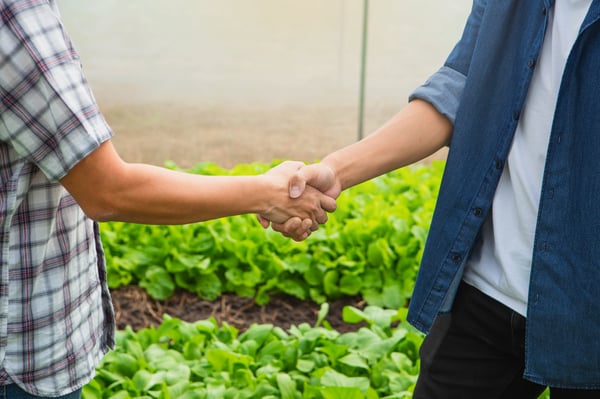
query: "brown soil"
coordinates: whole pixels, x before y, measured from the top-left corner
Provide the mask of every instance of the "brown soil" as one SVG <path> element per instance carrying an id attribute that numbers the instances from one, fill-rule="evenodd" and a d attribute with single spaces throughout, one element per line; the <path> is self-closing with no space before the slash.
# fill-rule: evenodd
<path id="1" fill-rule="evenodd" d="M 122 329 L 129 325 L 135 330 L 150 326 L 157 326 L 161 323 L 163 313 L 190 322 L 214 317 L 219 324 L 225 322 L 243 331 L 254 323 L 261 324 L 270 324 L 281 327 L 286 330 L 292 325 L 307 323 L 314 327 L 317 321 L 317 316 L 320 306 L 314 303 L 284 296 L 274 296 L 268 304 L 260 306 L 256 304 L 252 298 L 245 298 L 230 294 L 225 294 L 215 301 L 202 300 L 187 292 L 176 292 L 174 296 L 165 301 L 153 300 L 142 288 L 135 286 L 127 286 L 112 291 L 113 301 L 115 307 L 117 328 Z M 330 302 L 330 309 L 326 320 L 336 331 L 345 332 L 355 330 L 363 324 L 356 325 L 344 323 L 342 319 L 342 310 L 344 306 L 353 306 L 363 310 L 365 303 L 358 297 L 350 297 Z"/>

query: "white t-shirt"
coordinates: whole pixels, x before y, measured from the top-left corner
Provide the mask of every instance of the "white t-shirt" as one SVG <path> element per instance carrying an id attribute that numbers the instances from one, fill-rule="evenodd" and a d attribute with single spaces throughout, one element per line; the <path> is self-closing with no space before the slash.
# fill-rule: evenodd
<path id="1" fill-rule="evenodd" d="M 546 155 L 556 102 L 565 64 L 592 0 L 556 0 L 549 14 L 549 22 L 544 41 L 511 149 L 494 198 L 491 212 L 484 223 L 481 234 L 481 245 L 475 248 L 466 266 L 464 281 L 504 304 L 522 315 L 526 314 L 534 235 Z"/>

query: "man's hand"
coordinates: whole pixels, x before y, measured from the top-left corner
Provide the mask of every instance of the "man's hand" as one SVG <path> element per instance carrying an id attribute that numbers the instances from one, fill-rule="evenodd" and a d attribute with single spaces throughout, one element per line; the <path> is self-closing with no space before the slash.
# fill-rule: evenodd
<path id="1" fill-rule="evenodd" d="M 307 185 L 312 186 L 326 195 L 335 199 L 341 194 L 341 184 L 337 179 L 334 171 L 331 167 L 324 163 L 318 163 L 302 167 L 291 177 L 289 184 L 289 193 L 291 198 L 297 198 L 303 193 Z"/>
<path id="2" fill-rule="evenodd" d="M 289 194 L 290 198 L 301 198 L 304 194 L 317 190 L 329 197 L 334 199 L 338 197 L 341 191 L 341 185 L 335 176 L 333 169 L 324 163 L 319 163 L 306 166 L 303 165 L 296 170 L 289 180 Z M 296 217 L 291 218 L 283 223 L 269 222 L 269 220 L 264 214 L 257 217 L 265 229 L 271 224 L 272 228 L 285 236 L 293 239 L 299 241 L 306 239 L 312 231 L 318 230 L 319 224 L 325 223 L 327 219 L 316 220 L 318 223 Z M 336 208 L 329 208 L 327 212 L 333 212 Z"/>
<path id="3" fill-rule="evenodd" d="M 258 215 L 258 219 L 265 229 L 272 223 L 273 226 L 286 226 L 284 230 L 277 230 L 287 237 L 300 241 L 308 237 L 312 231 L 316 230 L 320 224 L 325 223 L 328 219 L 327 212 L 333 212 L 336 207 L 335 199 L 311 186 L 306 186 L 303 175 L 295 175 L 306 166 L 301 162 L 286 161 L 264 174 L 275 179 L 282 179 L 285 193 L 286 201 L 277 202 L 270 211 Z M 291 182 L 295 185 L 303 186 L 295 189 L 298 195 L 290 195 Z M 285 214 L 289 215 L 286 219 L 281 219 Z M 306 215 L 311 215 L 307 219 Z"/>

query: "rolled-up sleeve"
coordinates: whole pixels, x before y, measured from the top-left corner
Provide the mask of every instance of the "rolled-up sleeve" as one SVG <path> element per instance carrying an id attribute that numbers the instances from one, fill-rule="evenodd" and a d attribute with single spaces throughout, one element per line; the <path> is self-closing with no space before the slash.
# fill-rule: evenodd
<path id="1" fill-rule="evenodd" d="M 442 114 L 448 118 L 454 123 L 468 75 L 473 52 L 477 44 L 477 39 L 481 22 L 485 12 L 487 0 L 475 0 L 468 18 L 461 38 L 452 51 L 441 68 L 427 79 L 425 83 L 414 90 L 409 97 L 409 101 L 420 99 L 430 103 Z"/>
<path id="2" fill-rule="evenodd" d="M 412 92 L 409 97 L 409 101 L 416 99 L 421 99 L 430 103 L 443 115 L 450 119 L 453 124 L 464 87 L 466 76 L 444 65 L 422 85 Z"/>

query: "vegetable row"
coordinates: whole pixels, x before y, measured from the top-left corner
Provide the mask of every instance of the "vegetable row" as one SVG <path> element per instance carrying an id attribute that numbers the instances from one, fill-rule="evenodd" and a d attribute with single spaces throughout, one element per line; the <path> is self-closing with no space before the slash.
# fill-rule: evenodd
<path id="1" fill-rule="evenodd" d="M 345 398 L 349 399 L 410 398 L 417 377 L 419 364 L 417 352 L 422 340 L 421 335 L 400 321 L 403 311 L 386 310 L 376 307 L 368 307 L 363 310 L 349 307 L 344 310 L 345 321 L 353 323 L 364 321 L 368 325 L 355 331 L 342 334 L 330 329 L 323 321 L 327 312 L 327 305 L 323 305 L 316 326 L 301 324 L 286 331 L 271 325 L 254 325 L 240 335 L 235 327 L 224 324 L 219 327 L 214 319 L 189 323 L 166 316 L 159 328 L 148 328 L 135 332 L 130 329 L 117 333 L 117 348 L 106 355 L 93 381 L 84 387 L 83 399 L 172 399 L 322 399 Z"/>
<path id="2" fill-rule="evenodd" d="M 258 304 L 267 304 L 271 295 L 281 293 L 301 299 L 322 303 L 344 296 L 361 295 L 369 304 L 389 308 L 403 307 L 410 297 L 436 200 L 444 164 L 439 161 L 432 164 L 400 169 L 347 190 L 338 198 L 338 207 L 326 223 L 303 242 L 294 242 L 271 230 L 264 230 L 253 215 L 236 216 L 202 223 L 177 226 L 156 226 L 114 222 L 101 224 L 101 232 L 107 259 L 109 286 L 113 288 L 130 284 L 141 285 L 155 299 L 167 299 L 179 288 L 194 293 L 203 299 L 214 300 L 225 292 L 255 298 Z M 211 163 L 198 165 L 187 172 L 211 175 L 261 174 L 273 165 L 260 163 L 240 165 L 228 170 Z"/>

